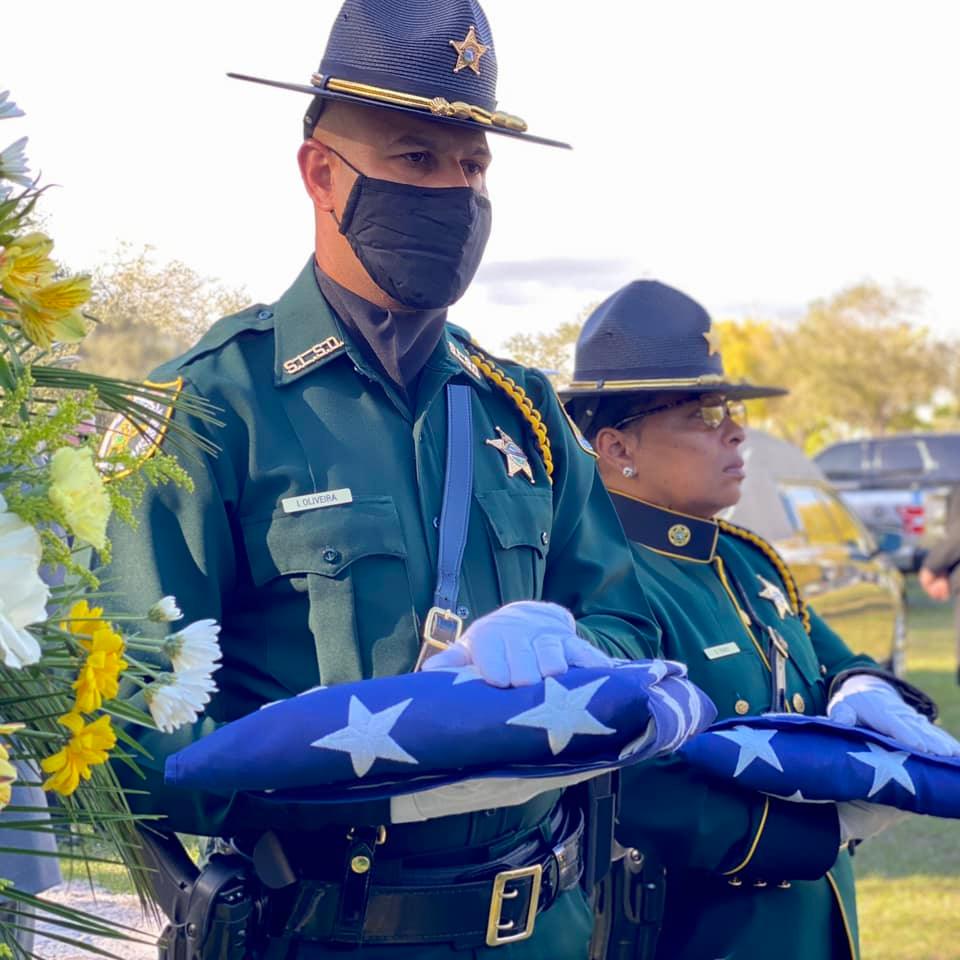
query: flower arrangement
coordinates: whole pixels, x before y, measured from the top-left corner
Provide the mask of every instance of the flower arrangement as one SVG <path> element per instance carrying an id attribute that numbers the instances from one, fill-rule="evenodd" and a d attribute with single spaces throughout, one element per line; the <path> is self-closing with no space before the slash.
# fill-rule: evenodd
<path id="1" fill-rule="evenodd" d="M 108 520 L 132 521 L 132 506 L 148 484 L 174 483 L 189 489 L 190 479 L 170 454 L 156 451 L 156 437 L 166 435 L 173 450 L 210 445 L 172 417 L 175 409 L 209 422 L 213 412 L 203 402 L 156 387 L 85 374 L 71 367 L 68 347 L 85 336 L 93 321 L 82 312 L 91 295 L 89 277 L 67 274 L 52 258 L 53 240 L 30 225 L 43 190 L 29 174 L 24 137 L 0 152 L 0 809 L 7 807 L 1 826 L 70 836 L 72 852 L 61 851 L 61 857 L 87 858 L 86 842 L 128 868 L 141 896 L 146 896 L 132 816 L 110 761 L 136 765 L 138 746 L 122 727 L 135 722 L 169 732 L 197 717 L 216 688 L 213 676 L 219 665 L 218 625 L 209 619 L 188 625 L 158 640 L 142 635 L 138 623 L 175 624 L 182 616 L 173 597 L 160 598 L 140 617 L 110 615 L 108 588 L 97 579 L 97 565 L 109 558 Z M 46 911 L 43 900 L 3 884 L 0 860 L 0 895 L 15 916 Z M 69 930 L 111 931 L 102 921 L 50 905 L 48 916 Z M 17 786 L 39 788 L 57 798 L 49 807 L 17 805 Z M 0 923 L 0 957 L 16 943 L 16 923 Z M 0 120 L 24 115 L 5 92 L 0 94 Z M 120 426 L 140 444 L 110 442 Z M 129 693 L 142 691 L 146 710 L 133 707 Z"/>

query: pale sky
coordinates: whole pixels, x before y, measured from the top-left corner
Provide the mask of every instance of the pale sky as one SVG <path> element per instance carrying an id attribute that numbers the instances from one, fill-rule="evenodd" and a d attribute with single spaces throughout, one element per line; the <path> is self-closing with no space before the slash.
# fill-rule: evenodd
<path id="1" fill-rule="evenodd" d="M 477 282 L 449 316 L 493 349 L 514 331 L 550 329 L 635 277 L 654 277 L 683 288 L 717 316 L 798 315 L 809 301 L 866 278 L 919 286 L 929 293 L 923 320 L 940 334 L 960 334 L 960 273 L 956 265 L 960 211 L 959 60 L 950 2 L 887 0 L 659 0 L 486 0 L 499 60 L 499 106 L 528 120 L 532 132 L 572 142 L 571 153 L 491 136 L 494 231 Z M 274 300 L 293 279 L 312 249 L 312 214 L 294 163 L 307 96 L 228 80 L 227 69 L 304 83 L 318 65 L 339 0 L 204 0 L 155 2 L 49 0 L 3 44 L 0 82 L 29 116 L 0 124 L 0 147 L 26 133 L 33 167 L 59 186 L 44 203 L 62 260 L 74 269 L 90 268 L 121 240 L 156 245 L 160 259 L 176 258 L 230 285 L 244 285 L 253 300 Z"/>

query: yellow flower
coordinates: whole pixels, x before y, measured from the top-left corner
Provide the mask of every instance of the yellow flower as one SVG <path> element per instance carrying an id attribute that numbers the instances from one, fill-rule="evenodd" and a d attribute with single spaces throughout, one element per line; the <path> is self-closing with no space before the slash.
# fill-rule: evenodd
<path id="1" fill-rule="evenodd" d="M 81 780 L 90 780 L 92 766 L 106 762 L 117 740 L 111 725 L 111 718 L 106 714 L 88 725 L 78 713 L 72 712 L 59 718 L 59 722 L 70 730 L 72 736 L 65 747 L 41 761 L 42 770 L 50 776 L 43 782 L 43 789 L 53 791 L 65 796 L 71 795 L 77 788 Z"/>
<path id="2" fill-rule="evenodd" d="M 49 349 L 54 341 L 75 342 L 83 339 L 87 331 L 87 325 L 80 309 L 92 296 L 89 277 L 77 276 L 54 282 L 34 290 L 21 300 L 19 321 L 23 333 L 31 342 L 44 349 Z"/>
<path id="3" fill-rule="evenodd" d="M 17 780 L 18 773 L 16 767 L 10 762 L 9 753 L 5 744 L 0 743 L 0 810 L 7 806 L 11 799 L 13 783 Z M 23 728 L 24 724 L 18 723 L 0 724 L 0 735 L 7 736 Z"/>
<path id="4" fill-rule="evenodd" d="M 119 691 L 118 675 L 127 668 L 128 664 L 122 657 L 124 650 L 124 639 L 113 630 L 108 623 L 104 622 L 93 632 L 91 639 L 79 642 L 89 653 L 80 669 L 77 681 L 72 685 L 76 693 L 74 712 L 90 713 L 102 706 L 103 701 L 116 697 Z"/>
<path id="5" fill-rule="evenodd" d="M 88 447 L 64 447 L 57 450 L 51 459 L 50 470 L 51 483 L 48 494 L 50 501 L 61 511 L 68 526 L 72 532 L 99 550 L 103 549 L 106 537 L 106 528 L 111 510 L 111 504 L 101 478 L 94 464 L 92 450 Z"/>
<path id="6" fill-rule="evenodd" d="M 0 286 L 9 297 L 22 299 L 52 280 L 56 272 L 56 264 L 50 259 L 49 254 L 53 246 L 53 241 L 42 233 L 34 232 L 17 239 L 0 254 Z"/>
<path id="7" fill-rule="evenodd" d="M 60 622 L 61 629 L 83 637 L 92 638 L 94 634 L 103 624 L 102 619 L 103 609 L 98 607 L 90 607 L 85 598 L 73 603 L 68 613 L 68 621 Z"/>

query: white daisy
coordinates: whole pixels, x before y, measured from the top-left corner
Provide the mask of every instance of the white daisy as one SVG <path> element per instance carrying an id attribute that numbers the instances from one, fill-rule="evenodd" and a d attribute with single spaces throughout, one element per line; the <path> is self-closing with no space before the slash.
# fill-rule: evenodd
<path id="1" fill-rule="evenodd" d="M 209 701 L 211 694 L 218 689 L 209 672 L 189 670 L 181 673 L 163 676 L 146 688 L 144 693 L 147 705 L 158 729 L 169 734 L 184 724 L 193 722 Z"/>
<path id="2" fill-rule="evenodd" d="M 175 596 L 165 596 L 155 603 L 149 610 L 147 615 L 149 620 L 160 623 L 178 621 L 183 615 L 177 604 Z"/>
<path id="3" fill-rule="evenodd" d="M 9 100 L 9 90 L 4 91 L 0 91 L 0 119 L 6 119 L 25 116 L 24 111 L 17 106 L 12 100 Z"/>
<path id="4" fill-rule="evenodd" d="M 0 180 L 4 179 L 28 188 L 33 184 L 33 180 L 28 175 L 28 168 L 26 155 L 24 150 L 28 137 L 22 137 L 0 152 Z"/>
<path id="5" fill-rule="evenodd" d="M 209 674 L 218 669 L 222 653 L 218 640 L 220 625 L 211 619 L 204 619 L 190 624 L 182 630 L 168 637 L 165 643 L 164 651 L 170 659 L 177 674 L 190 671 L 203 671 Z"/>

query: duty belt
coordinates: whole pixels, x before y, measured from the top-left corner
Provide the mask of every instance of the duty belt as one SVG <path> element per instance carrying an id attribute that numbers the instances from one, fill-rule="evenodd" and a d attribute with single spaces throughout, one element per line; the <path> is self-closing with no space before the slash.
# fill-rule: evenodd
<path id="1" fill-rule="evenodd" d="M 292 907 L 286 917 L 280 941 L 295 942 L 423 944 L 446 942 L 467 948 L 485 945 L 493 947 L 526 939 L 533 934 L 537 914 L 549 908 L 560 894 L 577 886 L 582 872 L 583 817 L 577 812 L 576 826 L 545 852 L 542 839 L 527 842 L 499 861 L 463 869 L 418 869 L 403 872 L 395 883 L 369 879 L 378 838 L 372 837 L 365 853 L 356 854 L 357 846 L 350 847 L 347 875 L 342 883 L 299 878 Z M 272 955 L 284 956 L 282 949 Z"/>

